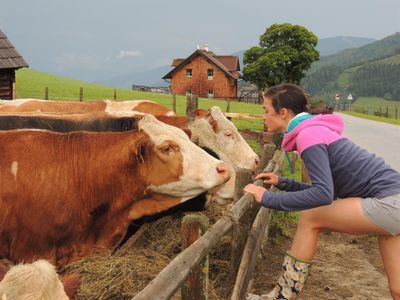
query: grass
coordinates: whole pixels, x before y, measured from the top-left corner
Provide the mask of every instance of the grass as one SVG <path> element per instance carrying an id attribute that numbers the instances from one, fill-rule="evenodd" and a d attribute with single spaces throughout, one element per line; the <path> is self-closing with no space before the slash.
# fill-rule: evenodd
<path id="1" fill-rule="evenodd" d="M 400 119 L 400 101 L 390 101 L 377 97 L 359 97 L 351 107 L 352 112 L 348 113 L 359 117 L 394 124 L 398 124 L 397 120 Z"/>
<path id="2" fill-rule="evenodd" d="M 381 107 L 392 106 L 398 106 L 396 107 L 400 108 L 400 101 L 392 101 L 386 100 L 382 98 L 378 97 L 364 97 L 360 96 L 362 97 L 358 97 L 355 103 L 355 104 L 360 105 L 367 105 L 376 107 L 383 106 Z"/>

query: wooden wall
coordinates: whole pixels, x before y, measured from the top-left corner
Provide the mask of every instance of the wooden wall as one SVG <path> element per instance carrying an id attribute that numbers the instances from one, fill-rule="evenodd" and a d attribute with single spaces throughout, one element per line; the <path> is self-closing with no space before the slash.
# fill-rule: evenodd
<path id="1" fill-rule="evenodd" d="M 15 70 L 13 69 L 0 69 L 0 99 L 5 100 L 11 100 L 15 98 Z"/>

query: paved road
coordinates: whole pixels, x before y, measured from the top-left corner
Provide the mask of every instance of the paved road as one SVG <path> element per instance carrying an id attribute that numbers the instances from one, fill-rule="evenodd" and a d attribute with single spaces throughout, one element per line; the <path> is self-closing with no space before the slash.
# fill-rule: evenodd
<path id="1" fill-rule="evenodd" d="M 370 152 L 384 158 L 387 164 L 396 170 L 400 172 L 400 125 L 395 125 L 363 119 L 343 114 L 341 114 L 345 122 L 345 126 L 344 135 L 348 137 L 357 144 Z"/>

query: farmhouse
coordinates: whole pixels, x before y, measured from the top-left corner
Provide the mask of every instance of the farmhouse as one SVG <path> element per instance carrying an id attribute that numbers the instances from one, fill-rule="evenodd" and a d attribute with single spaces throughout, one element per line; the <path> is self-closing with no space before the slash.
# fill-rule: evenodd
<path id="1" fill-rule="evenodd" d="M 170 80 L 170 89 L 172 93 L 183 95 L 197 95 L 201 97 L 232 99 L 237 99 L 237 81 L 240 77 L 240 65 L 238 57 L 233 55 L 216 55 L 206 47 L 193 52 L 188 58 L 178 58 L 173 60 L 172 65 L 173 69 L 162 78 L 165 80 Z"/>
<path id="2" fill-rule="evenodd" d="M 15 99 L 15 70 L 24 67 L 28 67 L 27 63 L 18 52 L 8 39 L 6 35 L 0 30 L 0 99 L 10 100 Z"/>

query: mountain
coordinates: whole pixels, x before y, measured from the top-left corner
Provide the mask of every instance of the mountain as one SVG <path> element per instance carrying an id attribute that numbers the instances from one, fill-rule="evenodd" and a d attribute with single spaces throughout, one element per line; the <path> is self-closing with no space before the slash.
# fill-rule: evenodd
<path id="1" fill-rule="evenodd" d="M 310 93 L 314 95 L 325 95 L 330 99 L 334 93 L 344 94 L 356 92 L 360 96 L 377 96 L 382 97 L 386 94 L 388 99 L 398 99 L 400 92 L 398 85 L 398 78 L 400 70 L 400 33 L 396 33 L 385 38 L 357 48 L 343 50 L 333 55 L 322 57 L 320 61 L 313 63 L 307 75 L 302 81 L 302 86 Z"/>
<path id="2" fill-rule="evenodd" d="M 340 51 L 345 49 L 356 48 L 369 44 L 377 40 L 374 39 L 358 37 L 340 36 L 336 36 L 338 37 L 324 38 L 319 40 L 317 47 L 316 47 L 320 54 L 320 56 L 326 56 L 334 54 Z"/>
<path id="3" fill-rule="evenodd" d="M 353 66 L 369 61 L 391 56 L 391 55 L 396 54 L 395 51 L 400 45 L 400 33 L 396 33 L 382 39 L 358 48 L 348 49 L 343 50 L 333 55 L 321 57 L 320 61 L 314 63 L 311 67 L 311 73 L 323 67 L 328 66 L 335 65 L 345 67 Z"/>

